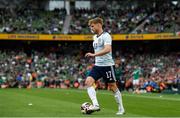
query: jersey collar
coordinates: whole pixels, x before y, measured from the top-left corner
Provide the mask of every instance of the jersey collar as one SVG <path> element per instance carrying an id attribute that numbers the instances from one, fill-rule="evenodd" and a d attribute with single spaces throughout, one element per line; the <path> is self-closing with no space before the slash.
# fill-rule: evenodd
<path id="1" fill-rule="evenodd" d="M 104 32 L 104 31 L 100 34 L 95 36 L 97 37 L 97 38 L 101 36 Z"/>

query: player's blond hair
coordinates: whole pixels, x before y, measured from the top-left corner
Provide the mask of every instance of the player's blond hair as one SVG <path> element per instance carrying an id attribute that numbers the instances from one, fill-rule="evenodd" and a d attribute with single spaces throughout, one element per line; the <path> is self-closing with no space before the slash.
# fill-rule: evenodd
<path id="1" fill-rule="evenodd" d="M 89 27 L 91 24 L 95 24 L 100 23 L 102 26 L 103 24 L 103 19 L 98 17 L 97 18 L 91 19 L 90 19 L 88 23 Z"/>

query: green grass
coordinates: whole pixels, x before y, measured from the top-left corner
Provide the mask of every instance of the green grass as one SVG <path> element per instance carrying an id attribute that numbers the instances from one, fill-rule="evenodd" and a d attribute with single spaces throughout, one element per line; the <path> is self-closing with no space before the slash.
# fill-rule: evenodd
<path id="1" fill-rule="evenodd" d="M 81 90 L 69 89 L 68 90 L 62 89 L 0 89 L 0 117 L 120 117 L 115 115 L 117 111 L 117 106 L 115 102 L 114 97 L 112 93 L 108 91 L 98 91 L 97 94 L 99 102 L 101 106 L 101 111 L 95 113 L 91 115 L 83 115 L 80 111 L 80 107 L 83 102 L 90 102 L 87 94 L 85 90 Z M 180 117 L 180 95 L 175 94 L 171 95 L 165 94 L 143 94 L 139 95 L 130 93 L 123 92 L 123 98 L 124 106 L 126 110 L 126 114 L 122 117 Z M 32 102 L 32 105 L 27 105 Z"/>

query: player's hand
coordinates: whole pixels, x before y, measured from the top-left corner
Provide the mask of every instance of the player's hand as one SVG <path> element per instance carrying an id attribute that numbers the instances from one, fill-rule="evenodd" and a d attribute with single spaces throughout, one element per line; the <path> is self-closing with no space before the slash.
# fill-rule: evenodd
<path id="1" fill-rule="evenodd" d="M 95 54 L 93 53 L 87 53 L 86 52 L 85 57 L 95 57 Z"/>

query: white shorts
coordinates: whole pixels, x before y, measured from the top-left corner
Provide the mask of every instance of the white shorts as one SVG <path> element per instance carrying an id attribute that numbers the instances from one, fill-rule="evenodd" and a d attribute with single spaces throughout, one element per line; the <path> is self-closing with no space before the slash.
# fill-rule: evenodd
<path id="1" fill-rule="evenodd" d="M 139 85 L 139 79 L 135 79 L 137 80 L 133 80 L 133 85 Z"/>

